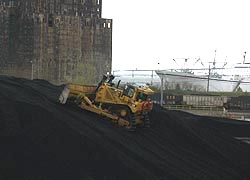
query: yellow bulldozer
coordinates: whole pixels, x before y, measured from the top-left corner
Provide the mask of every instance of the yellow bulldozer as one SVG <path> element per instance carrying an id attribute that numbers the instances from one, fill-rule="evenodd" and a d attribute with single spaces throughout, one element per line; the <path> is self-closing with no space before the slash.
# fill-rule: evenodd
<path id="1" fill-rule="evenodd" d="M 148 96 L 154 93 L 149 87 L 142 87 L 137 85 L 131 84 L 127 84 L 122 88 L 119 87 L 120 81 L 115 85 L 113 82 L 114 76 L 112 75 L 104 75 L 102 79 L 97 86 L 82 85 L 74 84 L 70 84 L 66 85 L 59 98 L 59 103 L 64 104 L 70 100 L 77 104 L 81 108 L 88 111 L 104 116 L 120 125 L 120 126 L 124 126 L 134 132 L 137 126 L 150 127 L 150 120 L 148 114 L 152 109 L 153 104 Z"/>

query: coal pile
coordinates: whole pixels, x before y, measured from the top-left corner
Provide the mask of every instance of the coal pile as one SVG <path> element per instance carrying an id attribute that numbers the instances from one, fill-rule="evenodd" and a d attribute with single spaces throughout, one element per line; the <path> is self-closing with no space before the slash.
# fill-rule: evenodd
<path id="1" fill-rule="evenodd" d="M 0 179 L 30 179 L 48 180 L 59 179 L 70 179 L 75 180 L 82 179 L 150 179 L 169 179 L 174 180 L 192 179 L 215 180 L 222 179 L 233 180 L 238 179 L 245 180 L 250 179 L 250 145 L 235 138 L 236 137 L 250 137 L 250 122 L 245 122 L 219 118 L 212 118 L 197 116 L 182 112 L 168 111 L 156 105 L 150 115 L 152 122 L 152 127 L 148 129 L 138 128 L 136 132 L 130 132 L 95 114 L 82 110 L 74 105 L 61 105 L 57 101 L 63 87 L 54 85 L 42 80 L 29 80 L 0 76 Z"/>

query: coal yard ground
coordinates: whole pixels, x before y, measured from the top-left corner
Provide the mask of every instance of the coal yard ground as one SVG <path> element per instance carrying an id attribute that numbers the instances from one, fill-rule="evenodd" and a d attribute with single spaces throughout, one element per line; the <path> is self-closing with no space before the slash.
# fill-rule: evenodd
<path id="1" fill-rule="evenodd" d="M 125 128 L 119 127 L 105 118 L 79 108 L 72 104 L 62 105 L 57 102 L 63 86 L 55 86 L 43 80 L 28 80 L 10 77 L 0 76 L 0 179 L 51 180 L 57 179 L 78 180 L 104 179 L 109 180 L 115 179 L 158 180 L 162 179 L 175 180 L 193 179 L 204 180 L 250 180 L 250 145 L 241 139 L 250 138 L 250 122 L 241 121 L 219 118 L 204 117 L 176 111 L 167 111 L 156 105 L 150 114 L 152 128 L 139 128 L 134 132 L 129 132 Z"/>

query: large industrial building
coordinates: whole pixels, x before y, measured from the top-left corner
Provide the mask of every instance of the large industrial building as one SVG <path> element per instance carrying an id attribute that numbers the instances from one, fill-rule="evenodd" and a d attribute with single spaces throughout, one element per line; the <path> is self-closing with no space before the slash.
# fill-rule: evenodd
<path id="1" fill-rule="evenodd" d="M 102 18 L 102 0 L 0 0 L 0 74 L 31 79 L 44 79 L 56 84 L 71 82 L 90 84 L 94 84 L 106 73 L 111 71 L 112 57 L 112 20 Z"/>

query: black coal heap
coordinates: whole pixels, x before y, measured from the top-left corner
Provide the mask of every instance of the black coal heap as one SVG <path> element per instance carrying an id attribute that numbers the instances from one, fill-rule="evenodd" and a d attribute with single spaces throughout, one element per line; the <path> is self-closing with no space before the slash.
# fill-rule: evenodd
<path id="1" fill-rule="evenodd" d="M 0 76 L 0 140 L 1 144 L 0 153 L 0 179 L 47 179 L 70 179 L 74 180 L 81 179 L 157 179 L 207 179 L 224 179 L 228 180 L 243 179 L 250 179 L 250 145 L 239 140 L 234 137 L 250 137 L 250 123 L 220 118 L 212 118 L 192 115 L 187 113 L 174 111 L 167 111 L 156 105 L 150 115 L 152 122 L 152 127 L 148 129 L 138 128 L 136 132 L 129 132 L 124 128 L 119 127 L 106 119 L 90 112 L 85 111 L 73 105 L 61 105 L 57 101 L 63 86 L 55 86 L 43 80 L 29 80 L 10 77 Z"/>

